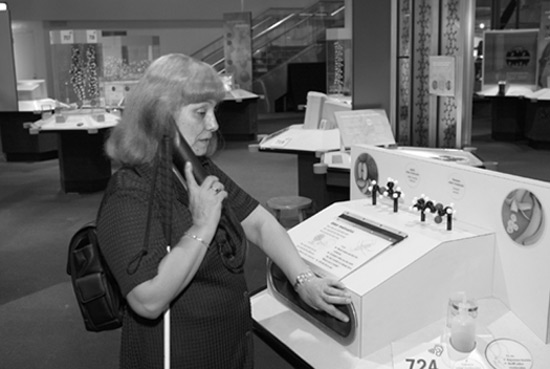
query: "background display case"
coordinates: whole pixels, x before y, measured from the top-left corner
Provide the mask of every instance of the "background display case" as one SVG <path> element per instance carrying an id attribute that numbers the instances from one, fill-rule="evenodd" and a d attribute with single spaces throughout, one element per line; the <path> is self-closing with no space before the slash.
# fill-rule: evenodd
<path id="1" fill-rule="evenodd" d="M 350 31 L 344 28 L 336 28 L 332 29 L 327 29 L 326 34 L 327 41 L 326 54 L 327 80 L 326 85 L 328 94 L 347 95 L 348 97 L 351 93 L 351 85 L 352 81 L 351 70 L 352 72 L 351 63 L 352 59 L 351 54 L 351 50 L 352 43 Z"/>
<path id="2" fill-rule="evenodd" d="M 537 54 L 539 29 L 522 29 L 520 30 L 489 30 L 484 33 L 483 52 L 483 72 L 481 96 L 491 100 L 492 110 L 491 134 L 493 139 L 510 141 L 523 139 L 526 131 L 527 106 L 526 101 L 537 89 L 537 78 L 538 72 Z"/>
<path id="3" fill-rule="evenodd" d="M 50 32 L 55 97 L 62 102 L 80 107 L 102 107 L 116 105 L 120 105 L 131 88 L 141 77 L 152 60 L 160 56 L 159 36 L 132 36 L 110 35 L 110 33 L 97 30 L 57 30 Z"/>
<path id="4" fill-rule="evenodd" d="M 35 79 L 31 80 L 17 80 L 17 95 L 19 101 L 25 101 L 43 99 L 47 98 L 47 92 L 45 80 L 41 79 Z"/>
<path id="5" fill-rule="evenodd" d="M 103 67 L 100 82 L 101 101 L 106 106 L 120 105 L 123 101 L 126 95 L 141 77 L 152 60 L 160 56 L 160 42 L 158 36 L 128 36 L 102 35 L 100 39 L 102 47 Z"/>

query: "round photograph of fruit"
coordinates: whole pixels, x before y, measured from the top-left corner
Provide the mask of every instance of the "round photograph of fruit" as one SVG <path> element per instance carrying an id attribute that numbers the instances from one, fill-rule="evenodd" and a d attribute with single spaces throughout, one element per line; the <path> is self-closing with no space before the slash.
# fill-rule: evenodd
<path id="1" fill-rule="evenodd" d="M 367 195 L 371 194 L 369 187 L 372 181 L 378 181 L 378 168 L 376 163 L 373 157 L 366 153 L 361 153 L 357 158 L 354 167 L 355 182 L 358 188 L 363 194 Z"/>
<path id="2" fill-rule="evenodd" d="M 541 203 L 533 193 L 525 189 L 516 189 L 508 194 L 503 203 L 502 210 L 502 221 L 505 230 L 512 240 L 521 245 L 531 245 L 536 243 L 540 238 L 544 230 L 544 212 Z"/>

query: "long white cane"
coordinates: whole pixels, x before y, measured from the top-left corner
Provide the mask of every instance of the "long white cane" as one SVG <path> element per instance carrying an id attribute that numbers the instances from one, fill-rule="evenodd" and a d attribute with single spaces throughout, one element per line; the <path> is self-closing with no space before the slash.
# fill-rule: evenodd
<path id="1" fill-rule="evenodd" d="M 171 335 L 170 328 L 170 309 L 169 306 L 164 314 L 163 323 L 163 329 L 164 335 L 163 339 L 164 347 L 164 369 L 170 369 L 170 354 L 171 350 L 170 339 Z M 170 141 L 171 135 L 164 134 L 163 139 L 163 143 L 162 147 L 164 152 L 164 158 L 171 164 L 165 167 L 169 172 L 175 173 L 180 182 L 184 185 L 184 182 L 176 169 L 171 165 L 172 161 L 172 155 Z M 163 190 L 168 191 L 169 195 L 170 193 L 167 209 L 171 209 L 163 213 L 164 216 L 165 224 L 169 224 L 165 230 L 167 242 L 171 243 L 171 238 L 172 232 L 171 225 L 172 213 L 171 208 L 172 198 L 172 190 L 170 187 L 169 182 L 164 181 L 164 186 Z M 167 253 L 170 253 L 171 248 L 169 244 L 167 247 Z M 171 178 L 167 175 L 162 178 Z"/>
<path id="2" fill-rule="evenodd" d="M 164 369 L 170 369 L 170 308 L 168 308 L 164 314 L 163 324 L 164 336 L 163 343 L 164 341 Z M 170 252 L 170 246 L 167 246 L 167 251 Z"/>

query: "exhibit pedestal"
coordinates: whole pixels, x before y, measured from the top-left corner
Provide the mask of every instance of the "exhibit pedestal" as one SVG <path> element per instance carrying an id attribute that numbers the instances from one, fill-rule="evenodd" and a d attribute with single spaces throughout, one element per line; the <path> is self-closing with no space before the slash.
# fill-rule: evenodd
<path id="1" fill-rule="evenodd" d="M 367 356 L 396 340 L 439 319 L 452 291 L 468 291 L 469 295 L 482 297 L 491 296 L 494 247 L 494 237 L 489 231 L 461 222 L 455 224 L 452 231 L 446 231 L 444 225 L 422 223 L 416 213 L 406 211 L 394 212 L 389 204 L 372 205 L 370 200 L 360 200 L 336 203 L 322 210 L 290 230 L 289 234 L 302 257 L 315 274 L 341 280 L 351 295 L 353 309 L 356 315 L 357 325 L 350 330 L 334 325 L 332 320 L 325 322 L 323 317 L 316 317 L 314 323 L 325 327 L 330 336 L 343 343 L 351 354 L 358 357 Z M 291 299 L 280 284 L 278 276 L 269 270 L 268 275 L 268 289 L 276 298 Z M 298 307 L 298 301 L 290 300 L 289 304 Z"/>
<path id="2" fill-rule="evenodd" d="M 326 313 L 308 312 L 298 298 L 286 292 L 292 290 L 291 282 L 268 269 L 268 289 L 252 297 L 252 313 L 258 337 L 274 342 L 274 348 L 283 355 L 292 350 L 291 360 L 300 359 L 299 367 L 354 369 L 363 368 L 409 369 L 422 366 L 441 369 L 474 368 L 501 368 L 496 362 L 521 363 L 503 367 L 531 368 L 550 363 L 548 289 L 550 278 L 546 204 L 550 203 L 549 183 L 460 164 L 442 156 L 438 160 L 413 154 L 410 150 L 392 150 L 369 145 L 356 145 L 351 148 L 350 201 L 333 204 L 291 229 L 289 234 L 300 254 L 315 274 L 340 280 L 351 295 L 351 303 L 347 305 L 352 329 L 343 330 L 340 323 Z M 375 184 L 384 188 L 384 195 L 375 197 Z M 463 293 L 462 304 L 454 304 L 457 292 Z M 389 196 L 397 184 L 399 197 Z M 476 306 L 475 310 L 465 310 L 464 306 Z M 510 347 L 516 348 L 515 352 L 505 351 Z M 453 318 L 454 309 L 461 314 Z"/>
<path id="3" fill-rule="evenodd" d="M 221 133 L 226 140 L 255 140 L 258 130 L 257 126 L 258 112 L 258 102 L 259 96 L 244 90 L 232 90 L 227 96 L 219 105 L 216 113 Z"/>
<path id="4" fill-rule="evenodd" d="M 103 146 L 109 130 L 107 129 L 97 130 L 97 133 L 89 133 L 86 131 L 68 131 L 58 132 L 57 135 L 59 150 L 59 156 L 60 178 L 62 190 L 67 193 L 71 192 L 86 193 L 101 191 L 105 189 L 111 176 L 111 162 L 104 152 Z"/>
<path id="5" fill-rule="evenodd" d="M 41 115 L 33 112 L 0 112 L 0 134 L 2 142 L 2 150 L 7 161 L 19 162 L 22 161 L 36 161 L 53 159 L 58 157 L 58 151 L 56 137 L 48 135 L 42 136 L 30 134 L 28 129 L 25 127 L 26 123 L 35 122 L 41 118 Z"/>
<path id="6" fill-rule="evenodd" d="M 429 364 L 431 358 L 436 358 L 438 363 L 437 368 L 492 368 L 487 360 L 498 360 L 493 353 L 477 349 L 473 352 L 457 357 L 448 345 L 443 342 L 445 327 L 444 315 L 438 320 L 364 357 L 353 356 L 349 351 L 318 328 L 277 300 L 266 289 L 252 296 L 252 312 L 255 334 L 280 356 L 293 366 L 299 368 L 334 369 L 384 369 L 411 368 L 411 359 L 423 360 Z M 550 347 L 542 342 L 497 298 L 478 300 L 480 312 L 478 324 L 479 332 L 476 339 L 480 348 L 487 347 L 500 340 L 512 340 L 528 349 L 526 357 L 516 358 L 526 364 L 532 363 L 545 364 L 550 362 Z M 475 360 L 480 366 L 459 366 L 469 358 Z M 423 346 L 428 346 L 432 349 L 438 348 L 433 354 L 419 350 Z"/>
<path id="7" fill-rule="evenodd" d="M 336 202 L 349 200 L 349 172 L 341 171 L 332 171 L 326 174 L 313 174 L 313 166 L 318 163 L 319 159 L 314 153 L 302 152 L 297 152 L 298 164 L 298 192 L 300 196 L 304 196 L 312 199 L 314 204 L 314 208 L 317 212 Z M 341 186 L 345 182 L 347 176 L 348 186 Z"/>
<path id="8" fill-rule="evenodd" d="M 526 99 L 522 97 L 503 97 L 497 96 L 495 97 L 491 97 L 492 105 L 492 138 L 496 140 L 509 141 L 524 139 L 526 114 Z"/>
<path id="9" fill-rule="evenodd" d="M 550 149 L 550 100 L 531 100 L 526 103 L 526 113 L 525 136 L 528 140 L 528 145 L 536 149 Z"/>
<path id="10" fill-rule="evenodd" d="M 86 193 L 104 190 L 111 176 L 111 162 L 104 151 L 104 143 L 111 128 L 118 123 L 119 117 L 102 109 L 65 111 L 34 123 L 28 127 L 31 134 L 57 137 L 59 152 L 59 163 L 61 187 L 64 192 L 71 192 Z"/>

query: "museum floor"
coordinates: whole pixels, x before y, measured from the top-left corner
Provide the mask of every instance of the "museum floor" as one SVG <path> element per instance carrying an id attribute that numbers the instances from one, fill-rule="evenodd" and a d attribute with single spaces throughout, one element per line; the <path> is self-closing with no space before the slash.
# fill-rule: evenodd
<path id="1" fill-rule="evenodd" d="M 27 163 L 6 162 L 3 158 L 0 162 L 0 335 L 0 368 L 77 368 L 82 369 L 117 368 L 117 360 L 119 332 L 93 333 L 85 331 L 65 270 L 68 240 L 77 228 L 94 217 L 101 194 L 65 194 L 60 191 L 58 160 Z M 293 155 L 248 152 L 248 142 L 229 142 L 216 160 L 242 187 L 263 203 L 272 196 L 297 193 L 296 159 Z M 474 120 L 472 146 L 477 147 L 477 153 L 483 160 L 498 162 L 498 171 L 550 181 L 550 150 L 533 150 L 523 142 L 495 142 L 490 137 L 490 118 L 483 109 Z M 259 250 L 251 248 L 247 269 L 247 278 L 251 291 L 262 287 L 265 282 L 265 259 Z M 256 347 L 256 369 L 284 369 L 290 367 L 258 339 Z M 269 133 L 287 125 L 301 122 L 290 119 L 276 122 L 260 121 L 259 133 Z"/>

